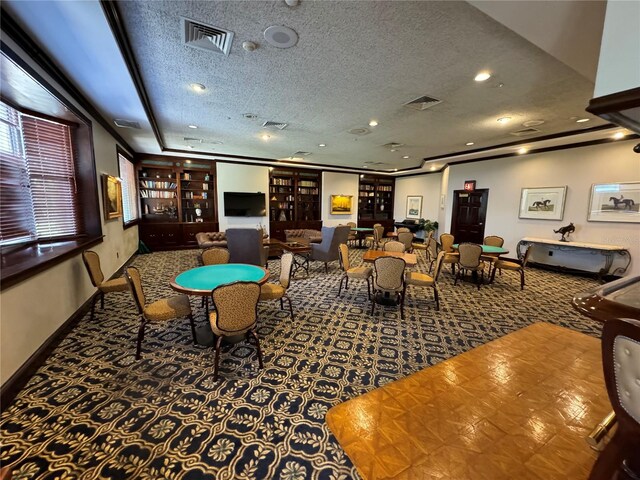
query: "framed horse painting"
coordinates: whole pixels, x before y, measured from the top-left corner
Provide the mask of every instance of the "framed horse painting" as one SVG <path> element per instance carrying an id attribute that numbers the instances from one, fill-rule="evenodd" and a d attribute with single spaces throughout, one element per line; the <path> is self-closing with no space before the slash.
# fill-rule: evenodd
<path id="1" fill-rule="evenodd" d="M 562 186 L 558 187 L 548 187 L 522 188 L 520 203 L 519 218 L 530 219 L 559 220 L 563 219 L 567 186 Z"/>
<path id="2" fill-rule="evenodd" d="M 633 223 L 640 223 L 640 182 L 628 182 L 624 183 L 592 184 L 588 216 L 588 221 L 614 222 Z"/>

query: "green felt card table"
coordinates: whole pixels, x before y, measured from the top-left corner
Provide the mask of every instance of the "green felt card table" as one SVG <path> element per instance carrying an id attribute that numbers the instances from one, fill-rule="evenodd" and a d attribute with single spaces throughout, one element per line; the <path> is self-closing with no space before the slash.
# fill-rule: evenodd
<path id="1" fill-rule="evenodd" d="M 246 281 L 255 282 L 261 285 L 267 281 L 270 274 L 267 269 L 257 266 L 246 264 L 220 264 L 198 267 L 184 272 L 176 276 L 170 284 L 175 291 L 189 295 L 197 295 L 205 297 L 210 294 L 214 288 L 239 281 Z M 196 343 L 205 346 L 214 346 L 215 338 L 208 321 L 208 301 L 207 303 L 207 324 L 196 327 Z M 241 335 L 234 337 L 224 337 L 227 342 L 236 343 L 245 338 Z"/>
<path id="2" fill-rule="evenodd" d="M 509 250 L 506 249 L 502 247 L 499 247 L 487 245 L 482 244 L 484 245 L 481 245 L 482 249 L 482 254 L 497 256 L 509 253 Z M 451 247 L 456 250 L 458 249 L 459 244 L 455 244 Z"/>
<path id="3" fill-rule="evenodd" d="M 350 230 L 356 234 L 358 241 L 358 248 L 363 248 L 363 241 L 366 236 L 367 233 L 369 233 L 373 232 L 373 228 L 365 227 L 352 227 Z"/>
<path id="4" fill-rule="evenodd" d="M 171 283 L 171 287 L 176 291 L 190 295 L 196 295 L 205 296 L 211 294 L 212 290 L 218 286 L 232 283 L 238 281 L 244 281 L 255 282 L 261 285 L 265 283 L 269 277 L 269 270 L 258 266 L 246 264 L 220 264 L 198 267 L 184 272 L 176 276 Z"/>

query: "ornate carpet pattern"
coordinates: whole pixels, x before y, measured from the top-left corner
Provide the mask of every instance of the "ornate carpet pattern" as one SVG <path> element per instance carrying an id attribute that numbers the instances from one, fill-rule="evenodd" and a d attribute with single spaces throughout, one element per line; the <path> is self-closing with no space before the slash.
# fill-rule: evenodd
<path id="1" fill-rule="evenodd" d="M 327 428 L 324 418 L 329 407 L 535 322 L 545 321 L 597 336 L 600 325 L 579 315 L 569 304 L 574 293 L 597 285 L 593 280 L 529 268 L 525 290 L 520 292 L 518 276 L 506 271 L 496 277 L 496 283 L 478 290 L 470 282 L 454 287 L 449 268 L 440 277 L 441 311 L 435 312 L 431 290 L 412 287 L 407 296 L 405 321 L 401 320 L 398 307 L 378 307 L 372 317 L 364 283 L 354 281 L 340 299 L 337 295 L 340 272 L 335 261 L 327 275 L 321 262 L 312 266 L 311 276 L 294 280 L 288 292 L 294 304 L 295 321 L 273 301 L 260 304 L 259 334 L 266 368 L 259 370 L 254 346 L 245 342 L 222 346 L 220 380 L 213 383 L 213 348 L 192 345 L 189 323 L 184 319 L 147 327 L 141 361 L 135 361 L 135 344 L 139 322 L 130 293 L 107 294 L 105 310 L 97 309 L 93 323 L 87 314 L 67 336 L 1 416 L 1 464 L 14 464 L 14 479 L 232 479 L 341 480 L 358 477 L 354 468 Z M 197 250 L 188 250 L 137 256 L 132 263 L 140 269 L 148 301 L 174 294 L 167 283 L 179 272 L 197 266 Z M 206 321 L 199 297 L 191 300 L 198 325 Z M 269 261 L 273 282 L 278 277 L 278 260 Z M 358 266 L 363 250 L 351 250 L 352 262 Z M 418 270 L 426 270 L 421 252 Z"/>

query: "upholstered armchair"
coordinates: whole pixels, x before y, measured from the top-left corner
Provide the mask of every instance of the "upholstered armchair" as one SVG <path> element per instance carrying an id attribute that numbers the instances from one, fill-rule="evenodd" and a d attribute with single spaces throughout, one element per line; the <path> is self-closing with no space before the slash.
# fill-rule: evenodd
<path id="1" fill-rule="evenodd" d="M 241 263 L 254 265 L 264 267 L 267 263 L 269 247 L 264 245 L 263 240 L 263 230 L 251 229 L 232 228 L 226 230 L 227 246 L 230 254 L 229 263 Z"/>
<path id="2" fill-rule="evenodd" d="M 328 262 L 334 261 L 339 259 L 339 245 L 347 242 L 351 229 L 349 226 L 339 226 L 335 227 L 322 227 L 322 240 L 320 244 L 311 244 L 310 260 L 323 261 L 325 265 L 325 272 L 328 272 Z"/>

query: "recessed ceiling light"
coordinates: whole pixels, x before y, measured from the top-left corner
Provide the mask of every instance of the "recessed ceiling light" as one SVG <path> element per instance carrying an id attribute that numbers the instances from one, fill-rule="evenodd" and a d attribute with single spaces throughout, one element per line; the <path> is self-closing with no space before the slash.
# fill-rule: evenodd
<path id="1" fill-rule="evenodd" d="M 361 173 L 360 178 L 364 178 L 364 174 L 362 174 Z"/>
<path id="2" fill-rule="evenodd" d="M 474 142 L 468 142 L 464 145 L 469 146 L 475 145 L 474 144 Z"/>
<path id="3" fill-rule="evenodd" d="M 262 135 L 261 136 L 262 140 L 267 141 L 272 137 L 268 136 L 270 135 L 264 134 Z"/>
<path id="4" fill-rule="evenodd" d="M 497 119 L 497 122 L 502 123 L 509 123 L 507 122 L 511 121 L 511 117 L 505 116 L 506 117 L 501 117 Z"/>
<path id="5" fill-rule="evenodd" d="M 396 172 L 399 170 L 396 168 L 392 171 Z"/>
<path id="6" fill-rule="evenodd" d="M 528 152 L 528 149 L 526 147 L 522 147 L 518 150 L 518 154 L 524 154 Z"/>
<path id="7" fill-rule="evenodd" d="M 273 167 L 269 167 L 269 171 L 273 171 Z"/>
<path id="8" fill-rule="evenodd" d="M 404 159 L 407 159 L 411 157 L 407 155 L 406 155 L 401 157 Z"/>
<path id="9" fill-rule="evenodd" d="M 390 149 L 390 152 L 395 152 L 398 150 L 394 149 Z"/>
<path id="10" fill-rule="evenodd" d="M 590 119 L 588 118 L 581 118 L 576 120 L 576 123 L 584 123 L 590 121 Z"/>
<path id="11" fill-rule="evenodd" d="M 475 76 L 474 80 L 478 82 L 480 82 L 488 80 L 491 76 L 491 74 L 487 72 L 480 72 Z"/>
<path id="12" fill-rule="evenodd" d="M 202 92 L 206 90 L 206 86 L 202 85 L 204 84 L 196 83 L 191 83 L 190 86 L 192 89 L 193 90 L 197 92 Z"/>
<path id="13" fill-rule="evenodd" d="M 372 120 L 369 122 L 369 126 L 373 127 L 378 126 L 378 122 L 376 120 Z"/>
<path id="14" fill-rule="evenodd" d="M 188 128 L 195 129 L 199 128 L 198 127 L 197 125 L 188 125 Z"/>
<path id="15" fill-rule="evenodd" d="M 625 134 L 624 132 L 618 132 L 613 135 L 613 139 L 617 140 L 622 138 L 626 135 Z"/>
<path id="16" fill-rule="evenodd" d="M 326 147 L 326 144 L 322 143 L 318 144 L 319 147 Z"/>
<path id="17" fill-rule="evenodd" d="M 434 165 L 432 165 L 430 169 L 432 171 L 436 170 L 436 166 Z"/>

